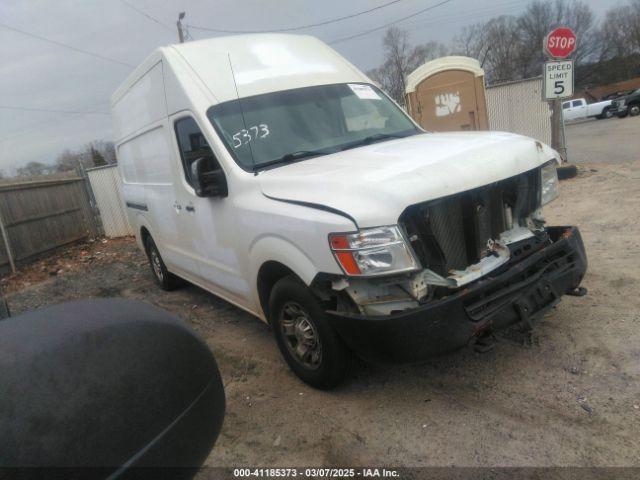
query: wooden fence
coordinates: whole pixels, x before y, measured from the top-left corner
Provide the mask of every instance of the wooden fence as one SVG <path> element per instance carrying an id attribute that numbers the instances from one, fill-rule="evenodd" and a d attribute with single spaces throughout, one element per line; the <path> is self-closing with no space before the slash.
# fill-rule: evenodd
<path id="1" fill-rule="evenodd" d="M 20 262 L 55 248 L 97 233 L 95 220 L 93 216 L 84 180 L 79 178 L 29 182 L 0 185 L 0 223 L 3 231 L 0 237 L 0 268 L 6 268 L 10 263 L 9 249 L 14 262 Z"/>

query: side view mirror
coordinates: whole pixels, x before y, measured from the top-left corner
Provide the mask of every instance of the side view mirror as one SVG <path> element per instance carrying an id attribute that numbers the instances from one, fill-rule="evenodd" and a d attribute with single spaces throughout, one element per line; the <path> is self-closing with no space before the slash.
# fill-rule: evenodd
<path id="1" fill-rule="evenodd" d="M 149 304 L 123 299 L 99 299 L 67 303 L 34 311 L 0 321 L 0 463 L 3 469 L 31 467 L 62 467 L 79 470 L 86 479 L 87 468 L 98 470 L 100 478 L 135 472 L 140 467 L 174 468 L 190 477 L 206 458 L 220 431 L 225 411 L 225 395 L 216 361 L 204 342 L 177 317 Z"/>
<path id="2" fill-rule="evenodd" d="M 191 179 L 194 185 L 196 195 L 200 197 L 224 197 L 228 196 L 228 189 L 225 175 L 221 168 L 210 170 L 210 163 L 205 156 L 195 159 L 191 164 Z"/>

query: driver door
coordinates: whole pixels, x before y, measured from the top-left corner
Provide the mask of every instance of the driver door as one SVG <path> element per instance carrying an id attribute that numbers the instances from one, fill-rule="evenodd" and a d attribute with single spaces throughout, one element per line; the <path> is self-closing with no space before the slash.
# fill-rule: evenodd
<path id="1" fill-rule="evenodd" d="M 180 177 L 175 183 L 175 198 L 174 213 L 179 220 L 184 237 L 183 242 L 185 252 L 197 267 L 192 281 L 233 301 L 244 303 L 242 300 L 249 295 L 248 284 L 241 278 L 235 240 L 237 219 L 234 212 L 233 202 L 224 197 L 200 197 L 196 195 L 191 175 L 191 168 L 194 161 L 204 157 L 208 170 L 217 170 L 221 168 L 215 154 L 194 117 L 183 112 L 174 116 L 171 120 L 175 131 L 175 145 L 180 165 Z"/>

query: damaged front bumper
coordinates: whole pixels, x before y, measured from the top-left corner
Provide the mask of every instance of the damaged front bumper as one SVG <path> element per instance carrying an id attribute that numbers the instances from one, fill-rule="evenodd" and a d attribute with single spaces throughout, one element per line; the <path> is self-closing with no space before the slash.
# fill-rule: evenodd
<path id="1" fill-rule="evenodd" d="M 416 308 L 388 315 L 376 316 L 331 311 L 327 312 L 332 325 L 348 346 L 359 355 L 370 360 L 384 362 L 407 362 L 418 361 L 463 347 L 487 331 L 495 331 L 519 323 L 529 326 L 543 315 L 559 301 L 560 297 L 578 287 L 587 269 L 587 259 L 579 230 L 575 227 L 551 227 L 546 230 L 553 242 L 520 261 L 508 264 L 479 280 L 452 294 Z"/>

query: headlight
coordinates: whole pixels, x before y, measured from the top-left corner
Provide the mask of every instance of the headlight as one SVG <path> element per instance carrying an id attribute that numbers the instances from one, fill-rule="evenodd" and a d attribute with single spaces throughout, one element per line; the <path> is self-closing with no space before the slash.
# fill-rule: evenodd
<path id="1" fill-rule="evenodd" d="M 352 276 L 363 276 L 403 272 L 418 269 L 418 264 L 397 226 L 361 229 L 359 232 L 346 234 L 342 233 L 331 234 L 329 238 L 330 246 L 338 262 L 346 274 Z"/>
<path id="2" fill-rule="evenodd" d="M 558 197 L 559 193 L 558 188 L 558 179 L 555 159 L 543 165 L 540 171 L 541 179 L 541 205 L 545 205 Z"/>

